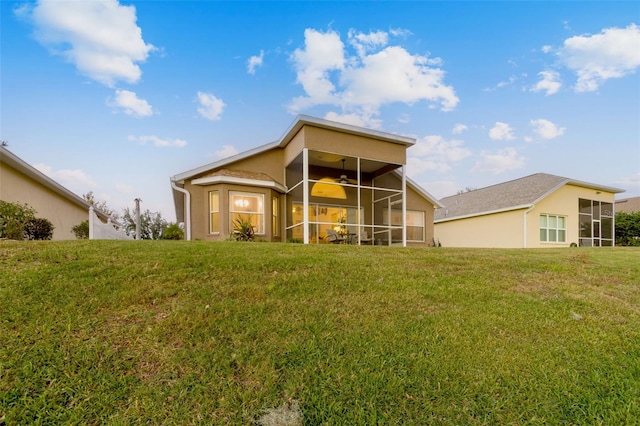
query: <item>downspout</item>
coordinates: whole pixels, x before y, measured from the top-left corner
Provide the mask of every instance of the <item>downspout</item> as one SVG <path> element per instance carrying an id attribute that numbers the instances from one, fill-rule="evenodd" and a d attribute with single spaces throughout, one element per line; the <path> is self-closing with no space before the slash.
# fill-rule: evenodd
<path id="1" fill-rule="evenodd" d="M 529 209 L 524 212 L 523 231 L 523 248 L 527 248 L 527 217 L 528 213 L 532 211 L 535 207 L 534 203 Z"/>
<path id="2" fill-rule="evenodd" d="M 186 206 L 185 219 L 184 223 L 185 225 L 185 240 L 191 240 L 191 226 L 190 203 L 190 193 L 186 190 L 177 186 L 173 180 L 171 180 L 171 185 L 173 189 L 184 194 L 185 196 L 185 202 Z"/>

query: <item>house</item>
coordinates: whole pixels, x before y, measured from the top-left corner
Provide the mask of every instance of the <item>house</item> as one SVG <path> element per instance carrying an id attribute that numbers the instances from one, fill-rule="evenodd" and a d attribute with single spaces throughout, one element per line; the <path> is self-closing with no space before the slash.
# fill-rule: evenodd
<path id="1" fill-rule="evenodd" d="M 82 222 L 89 219 L 89 203 L 85 200 L 45 175 L 27 163 L 11 152 L 5 146 L 0 146 L 0 199 L 7 202 L 27 204 L 36 211 L 36 217 L 48 219 L 54 227 L 52 240 L 63 240 L 76 239 L 71 229 Z M 106 220 L 106 216 L 100 212 L 101 219 Z"/>
<path id="2" fill-rule="evenodd" d="M 432 196 L 406 176 L 406 150 L 416 142 L 411 138 L 307 116 L 299 115 L 279 140 L 222 160 L 173 176 L 171 182 L 178 222 L 184 222 L 186 239 L 223 240 L 232 236 L 238 221 L 249 221 L 259 239 L 273 242 L 336 243 L 424 246 L 432 244 L 434 210 L 441 205 Z"/>
<path id="3" fill-rule="evenodd" d="M 529 176 L 491 186 L 462 193 L 441 199 L 442 208 L 437 211 L 435 217 L 435 236 L 444 247 L 486 247 L 519 248 L 559 247 L 572 245 L 585 246 L 614 246 L 614 196 L 623 190 L 538 172 Z"/>
<path id="4" fill-rule="evenodd" d="M 623 212 L 627 213 L 640 212 L 640 197 L 631 197 L 633 198 L 620 199 L 615 201 L 615 212 Z"/>

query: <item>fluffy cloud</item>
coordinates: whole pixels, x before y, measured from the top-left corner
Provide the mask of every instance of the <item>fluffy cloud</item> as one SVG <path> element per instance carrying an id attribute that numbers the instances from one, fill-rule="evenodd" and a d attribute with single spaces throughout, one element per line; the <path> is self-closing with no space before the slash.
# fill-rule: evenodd
<path id="1" fill-rule="evenodd" d="M 456 124 L 452 130 L 452 133 L 455 134 L 460 134 L 467 130 L 468 130 L 468 126 L 459 123 L 457 124 Z"/>
<path id="2" fill-rule="evenodd" d="M 74 192 L 79 193 L 85 192 L 96 187 L 96 183 L 87 173 L 80 169 L 64 169 L 55 171 L 48 165 L 40 163 L 41 164 L 34 164 L 34 168 Z"/>
<path id="3" fill-rule="evenodd" d="M 490 129 L 489 133 L 489 137 L 493 140 L 512 140 L 516 138 L 513 133 L 513 129 L 506 123 L 500 122 L 496 122 L 493 128 Z"/>
<path id="4" fill-rule="evenodd" d="M 136 142 L 142 145 L 150 143 L 157 147 L 176 147 L 181 148 L 187 145 L 187 142 L 181 139 L 163 139 L 156 136 L 150 135 L 146 135 L 142 136 L 128 136 L 129 141 Z"/>
<path id="5" fill-rule="evenodd" d="M 484 151 L 481 152 L 481 158 L 476 163 L 472 170 L 474 172 L 497 174 L 504 173 L 502 172 L 523 168 L 525 164 L 525 159 L 523 156 L 519 156 L 516 149 L 507 147 L 495 153 Z"/>
<path id="6" fill-rule="evenodd" d="M 445 73 L 439 66 L 442 60 L 422 55 L 413 55 L 400 46 L 388 46 L 390 33 L 381 31 L 362 33 L 350 29 L 347 37 L 348 45 L 352 47 L 354 52 L 350 52 L 338 33 L 330 30 L 324 33 L 309 28 L 305 32 L 305 46 L 295 50 L 291 58 L 297 74 L 297 81 L 305 91 L 305 95 L 293 99 L 289 106 L 290 110 L 296 113 L 316 105 L 331 105 L 341 108 L 341 113 L 335 116 L 350 117 L 357 115 L 363 115 L 363 121 L 370 121 L 372 116 L 377 116 L 382 105 L 398 102 L 411 104 L 424 100 L 446 111 L 454 109 L 459 101 L 452 87 L 443 83 Z"/>
<path id="7" fill-rule="evenodd" d="M 562 85 L 560 81 L 560 76 L 558 72 L 550 70 L 551 71 L 543 71 L 537 74 L 542 78 L 534 87 L 529 90 L 536 92 L 544 91 L 546 96 L 554 94 L 558 92 Z"/>
<path id="8" fill-rule="evenodd" d="M 252 75 L 256 74 L 255 73 L 255 69 L 258 67 L 262 66 L 264 57 L 264 52 L 265 51 L 261 50 L 259 55 L 257 56 L 251 56 L 248 61 L 247 64 L 247 72 Z"/>
<path id="9" fill-rule="evenodd" d="M 124 109 L 125 114 L 139 118 L 145 117 L 153 115 L 152 107 L 146 100 L 138 98 L 135 92 L 124 90 L 119 90 L 121 89 L 115 91 L 115 99 L 108 102 L 109 105 Z"/>
<path id="10" fill-rule="evenodd" d="M 200 106 L 198 109 L 198 111 L 202 117 L 213 121 L 221 119 L 221 116 L 225 106 L 226 106 L 223 101 L 212 94 L 202 92 L 198 92 L 197 95 Z"/>
<path id="11" fill-rule="evenodd" d="M 636 24 L 631 24 L 625 28 L 610 28 L 602 30 L 600 34 L 576 36 L 566 39 L 557 53 L 562 64 L 577 73 L 578 79 L 574 89 L 579 92 L 595 91 L 607 80 L 613 78 L 620 78 L 633 73 L 640 67 L 640 28 Z"/>
<path id="12" fill-rule="evenodd" d="M 215 151 L 214 156 L 217 159 L 221 159 L 230 157 L 239 153 L 239 151 L 234 147 L 230 145 L 225 145 L 219 150 Z"/>
<path id="13" fill-rule="evenodd" d="M 464 142 L 460 140 L 447 140 L 441 136 L 437 135 L 428 135 L 417 140 L 415 145 L 408 150 L 408 156 L 407 165 L 409 173 L 417 175 L 425 171 L 430 170 L 440 172 L 446 172 L 452 170 L 451 164 L 459 161 L 471 155 L 471 151 L 464 146 Z"/>
<path id="14" fill-rule="evenodd" d="M 80 73 L 111 88 L 118 80 L 132 83 L 138 82 L 142 73 L 138 63 L 145 61 L 154 47 L 144 42 L 141 29 L 136 24 L 136 10 L 134 6 L 122 6 L 115 0 L 87 1 L 50 1 L 40 0 L 35 5 L 20 8 L 17 14 L 31 21 L 35 28 L 35 36 L 40 43 L 49 48 L 52 53 L 60 55 L 76 66 Z"/>
<path id="15" fill-rule="evenodd" d="M 540 137 L 544 139 L 553 139 L 562 135 L 563 135 L 566 129 L 558 126 L 550 121 L 545 119 L 530 120 L 530 125 L 535 133 Z"/>
<path id="16" fill-rule="evenodd" d="M 368 112 L 360 111 L 361 112 L 345 113 L 341 114 L 334 112 L 330 112 L 325 115 L 324 119 L 362 127 L 373 129 L 381 129 L 382 125 L 381 120 L 375 117 L 372 112 Z"/>

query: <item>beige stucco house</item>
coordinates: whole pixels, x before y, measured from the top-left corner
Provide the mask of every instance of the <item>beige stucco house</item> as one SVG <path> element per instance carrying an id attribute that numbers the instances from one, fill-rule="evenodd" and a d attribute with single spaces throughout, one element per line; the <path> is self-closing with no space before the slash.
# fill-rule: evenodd
<path id="1" fill-rule="evenodd" d="M 237 219 L 250 220 L 259 239 L 275 242 L 293 241 L 308 244 L 335 243 L 425 246 L 432 244 L 434 211 L 441 204 L 405 175 L 406 150 L 415 143 L 415 139 L 302 115 L 297 118 L 280 139 L 246 152 L 171 177 L 177 220 L 185 224 L 186 239 L 221 240 L 229 238 L 234 232 L 234 223 Z"/>
<path id="2" fill-rule="evenodd" d="M 89 219 L 89 205 L 85 200 L 37 170 L 4 147 L 0 145 L 0 199 L 7 202 L 26 204 L 35 209 L 38 217 L 47 219 L 54 225 L 53 240 L 63 240 L 76 239 L 71 229 L 83 221 Z M 105 216 L 100 212 L 101 217 Z"/>
<path id="3" fill-rule="evenodd" d="M 614 234 L 614 196 L 623 190 L 543 173 L 539 173 L 511 181 L 447 197 L 439 201 L 444 206 L 435 213 L 435 236 L 444 247 L 484 247 L 517 248 L 565 247 L 572 245 L 585 246 L 613 246 L 615 241 Z"/>

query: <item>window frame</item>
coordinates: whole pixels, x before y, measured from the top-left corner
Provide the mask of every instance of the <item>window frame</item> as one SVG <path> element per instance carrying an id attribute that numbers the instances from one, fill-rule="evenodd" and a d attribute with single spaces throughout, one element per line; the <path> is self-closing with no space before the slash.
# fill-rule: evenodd
<path id="1" fill-rule="evenodd" d="M 541 213 L 539 217 L 539 238 L 541 243 L 546 243 L 559 244 L 566 243 L 567 239 L 567 216 L 563 215 L 553 214 Z M 555 225 L 551 226 L 552 219 L 555 220 Z M 544 230 L 546 239 L 543 239 L 542 233 Z M 550 237 L 553 233 L 555 237 L 553 241 Z M 545 224 L 543 227 L 542 219 L 545 218 Z M 563 223 L 563 227 L 560 226 L 561 220 Z M 563 239 L 560 239 L 560 235 L 562 235 Z"/>
<path id="2" fill-rule="evenodd" d="M 220 191 L 216 190 L 212 191 L 209 191 L 209 235 L 220 235 Z M 217 203 L 217 210 L 214 210 L 213 200 L 215 195 Z M 216 216 L 216 220 L 214 220 L 213 214 L 217 215 Z M 217 228 L 217 230 L 214 229 L 214 223 L 216 224 L 215 228 Z"/>
<path id="3" fill-rule="evenodd" d="M 265 195 L 264 193 L 249 192 L 241 191 L 229 191 L 228 197 L 229 201 L 228 209 L 229 213 L 229 230 L 233 230 L 234 215 L 240 215 L 257 216 L 258 227 L 254 226 L 256 235 L 266 235 L 265 226 L 265 207 L 264 203 Z M 255 198 L 258 200 L 257 204 L 261 207 L 262 211 L 234 210 L 235 203 L 234 199 L 236 196 L 250 198 Z"/>

